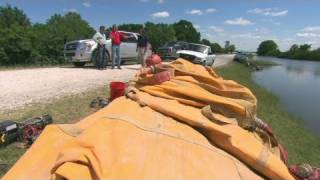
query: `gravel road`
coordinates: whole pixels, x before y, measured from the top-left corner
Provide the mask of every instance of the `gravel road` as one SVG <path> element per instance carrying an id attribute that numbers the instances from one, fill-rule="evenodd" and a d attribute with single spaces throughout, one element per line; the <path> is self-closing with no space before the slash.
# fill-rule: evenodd
<path id="1" fill-rule="evenodd" d="M 113 70 L 110 69 L 102 71 L 97 70 L 93 68 L 45 68 L 21 70 L 5 71 L 0 71 L 0 109 L 10 109 L 23 106 L 27 104 L 42 102 L 65 95 L 76 94 L 105 85 L 111 81 L 124 81 L 133 76 L 138 69 L 140 65 L 132 65 L 128 66 L 124 66 L 122 70 L 115 69 Z"/>
<path id="2" fill-rule="evenodd" d="M 111 81 L 126 81 L 134 75 L 140 66 L 138 65 L 130 65 L 124 66 L 122 70 L 113 69 L 115 70 L 108 69 L 103 71 L 97 70 L 93 68 L 81 68 L 65 67 L 29 69 L 19 70 L 0 71 L 0 110 L 14 109 L 18 107 L 22 107 L 28 104 L 45 102 L 53 98 L 58 98 L 65 95 L 78 94 L 105 85 Z M 232 58 L 230 55 L 219 55 L 216 60 L 214 66 L 219 66 L 224 65 L 230 62 Z"/>

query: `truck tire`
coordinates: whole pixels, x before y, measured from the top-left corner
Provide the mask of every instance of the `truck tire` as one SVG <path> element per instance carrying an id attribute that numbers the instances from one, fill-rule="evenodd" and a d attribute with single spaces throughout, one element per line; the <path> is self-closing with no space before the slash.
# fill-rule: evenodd
<path id="1" fill-rule="evenodd" d="M 73 62 L 74 66 L 78 67 L 82 67 L 87 63 L 85 62 Z"/>

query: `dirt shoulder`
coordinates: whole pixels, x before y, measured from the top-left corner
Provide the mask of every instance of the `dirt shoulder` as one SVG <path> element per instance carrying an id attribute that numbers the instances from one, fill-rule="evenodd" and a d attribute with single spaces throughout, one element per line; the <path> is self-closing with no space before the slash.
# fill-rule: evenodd
<path id="1" fill-rule="evenodd" d="M 78 94 L 106 85 L 111 81 L 126 81 L 135 74 L 139 67 L 139 65 L 131 65 L 127 66 L 123 66 L 122 70 L 115 69 L 113 70 L 109 69 L 101 71 L 93 68 L 58 68 L 60 67 L 52 68 L 43 68 L 19 70 L 4 71 L 0 71 L 0 109 L 12 109 L 24 106 L 28 104 L 39 103 L 48 101 L 52 99 L 67 95 Z"/>

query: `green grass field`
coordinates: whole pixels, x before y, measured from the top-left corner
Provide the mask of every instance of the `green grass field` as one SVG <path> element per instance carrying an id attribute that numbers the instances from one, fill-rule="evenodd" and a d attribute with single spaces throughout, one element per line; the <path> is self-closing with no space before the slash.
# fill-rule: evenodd
<path id="1" fill-rule="evenodd" d="M 251 72 L 249 68 L 239 63 L 235 62 L 227 66 L 216 69 L 217 73 L 226 79 L 235 80 L 251 89 L 258 99 L 258 116 L 269 123 L 282 144 L 288 149 L 289 155 L 290 163 L 300 163 L 305 162 L 313 165 L 320 166 L 320 139 L 316 137 L 305 129 L 299 122 L 299 120 L 284 111 L 280 105 L 278 98 L 263 88 L 254 83 L 251 77 Z M 93 109 L 89 107 L 90 101 L 98 96 L 103 97 L 108 96 L 108 86 L 97 89 L 78 95 L 64 97 L 57 100 L 53 100 L 49 103 L 45 104 L 36 104 L 12 111 L 6 112 L 0 112 L 0 119 L 9 119 L 21 121 L 22 120 L 48 113 L 53 117 L 55 123 L 72 123 L 78 121 L 83 118 L 96 111 L 98 109 Z M 4 148 L 0 148 L 0 173 L 0 177 L 6 172 L 8 168 L 14 164 L 17 160 L 25 151 L 24 149 L 20 149 L 12 145 L 10 145 Z M 7 164 L 4 167 L 2 164 Z"/>
<path id="2" fill-rule="evenodd" d="M 219 75 L 226 79 L 233 80 L 249 88 L 254 93 L 258 100 L 258 116 L 265 121 L 272 127 L 275 134 L 278 139 L 287 149 L 289 153 L 289 163 L 309 163 L 315 166 L 320 166 L 320 138 L 317 137 L 304 128 L 301 120 L 297 118 L 283 110 L 279 102 L 279 98 L 274 95 L 270 92 L 255 83 L 252 78 L 250 69 L 244 65 L 236 62 L 235 62 L 225 67 L 219 68 L 216 70 Z M 262 65 L 267 63 L 261 63 L 258 65 Z"/>

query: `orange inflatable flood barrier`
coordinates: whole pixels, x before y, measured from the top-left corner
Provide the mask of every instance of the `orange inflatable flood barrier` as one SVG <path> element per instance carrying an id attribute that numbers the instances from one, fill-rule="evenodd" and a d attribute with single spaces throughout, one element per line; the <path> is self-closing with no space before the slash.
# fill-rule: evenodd
<path id="1" fill-rule="evenodd" d="M 181 58 L 167 65 L 163 65 L 154 68 L 168 68 L 173 69 L 174 75 L 170 80 L 159 84 L 148 84 L 155 74 L 148 74 L 138 73 L 132 81 L 126 91 L 126 97 L 117 98 L 105 108 L 89 116 L 75 124 L 61 124 L 48 126 L 37 140 L 3 178 L 4 180 L 47 179 L 165 179 L 195 179 L 238 180 L 280 179 L 289 180 L 294 179 L 289 172 L 287 166 L 281 161 L 277 144 L 272 142 L 269 137 L 257 128 L 252 129 L 255 125 L 257 100 L 250 90 L 232 81 L 223 79 L 214 73 L 213 69 L 193 64 Z"/>

